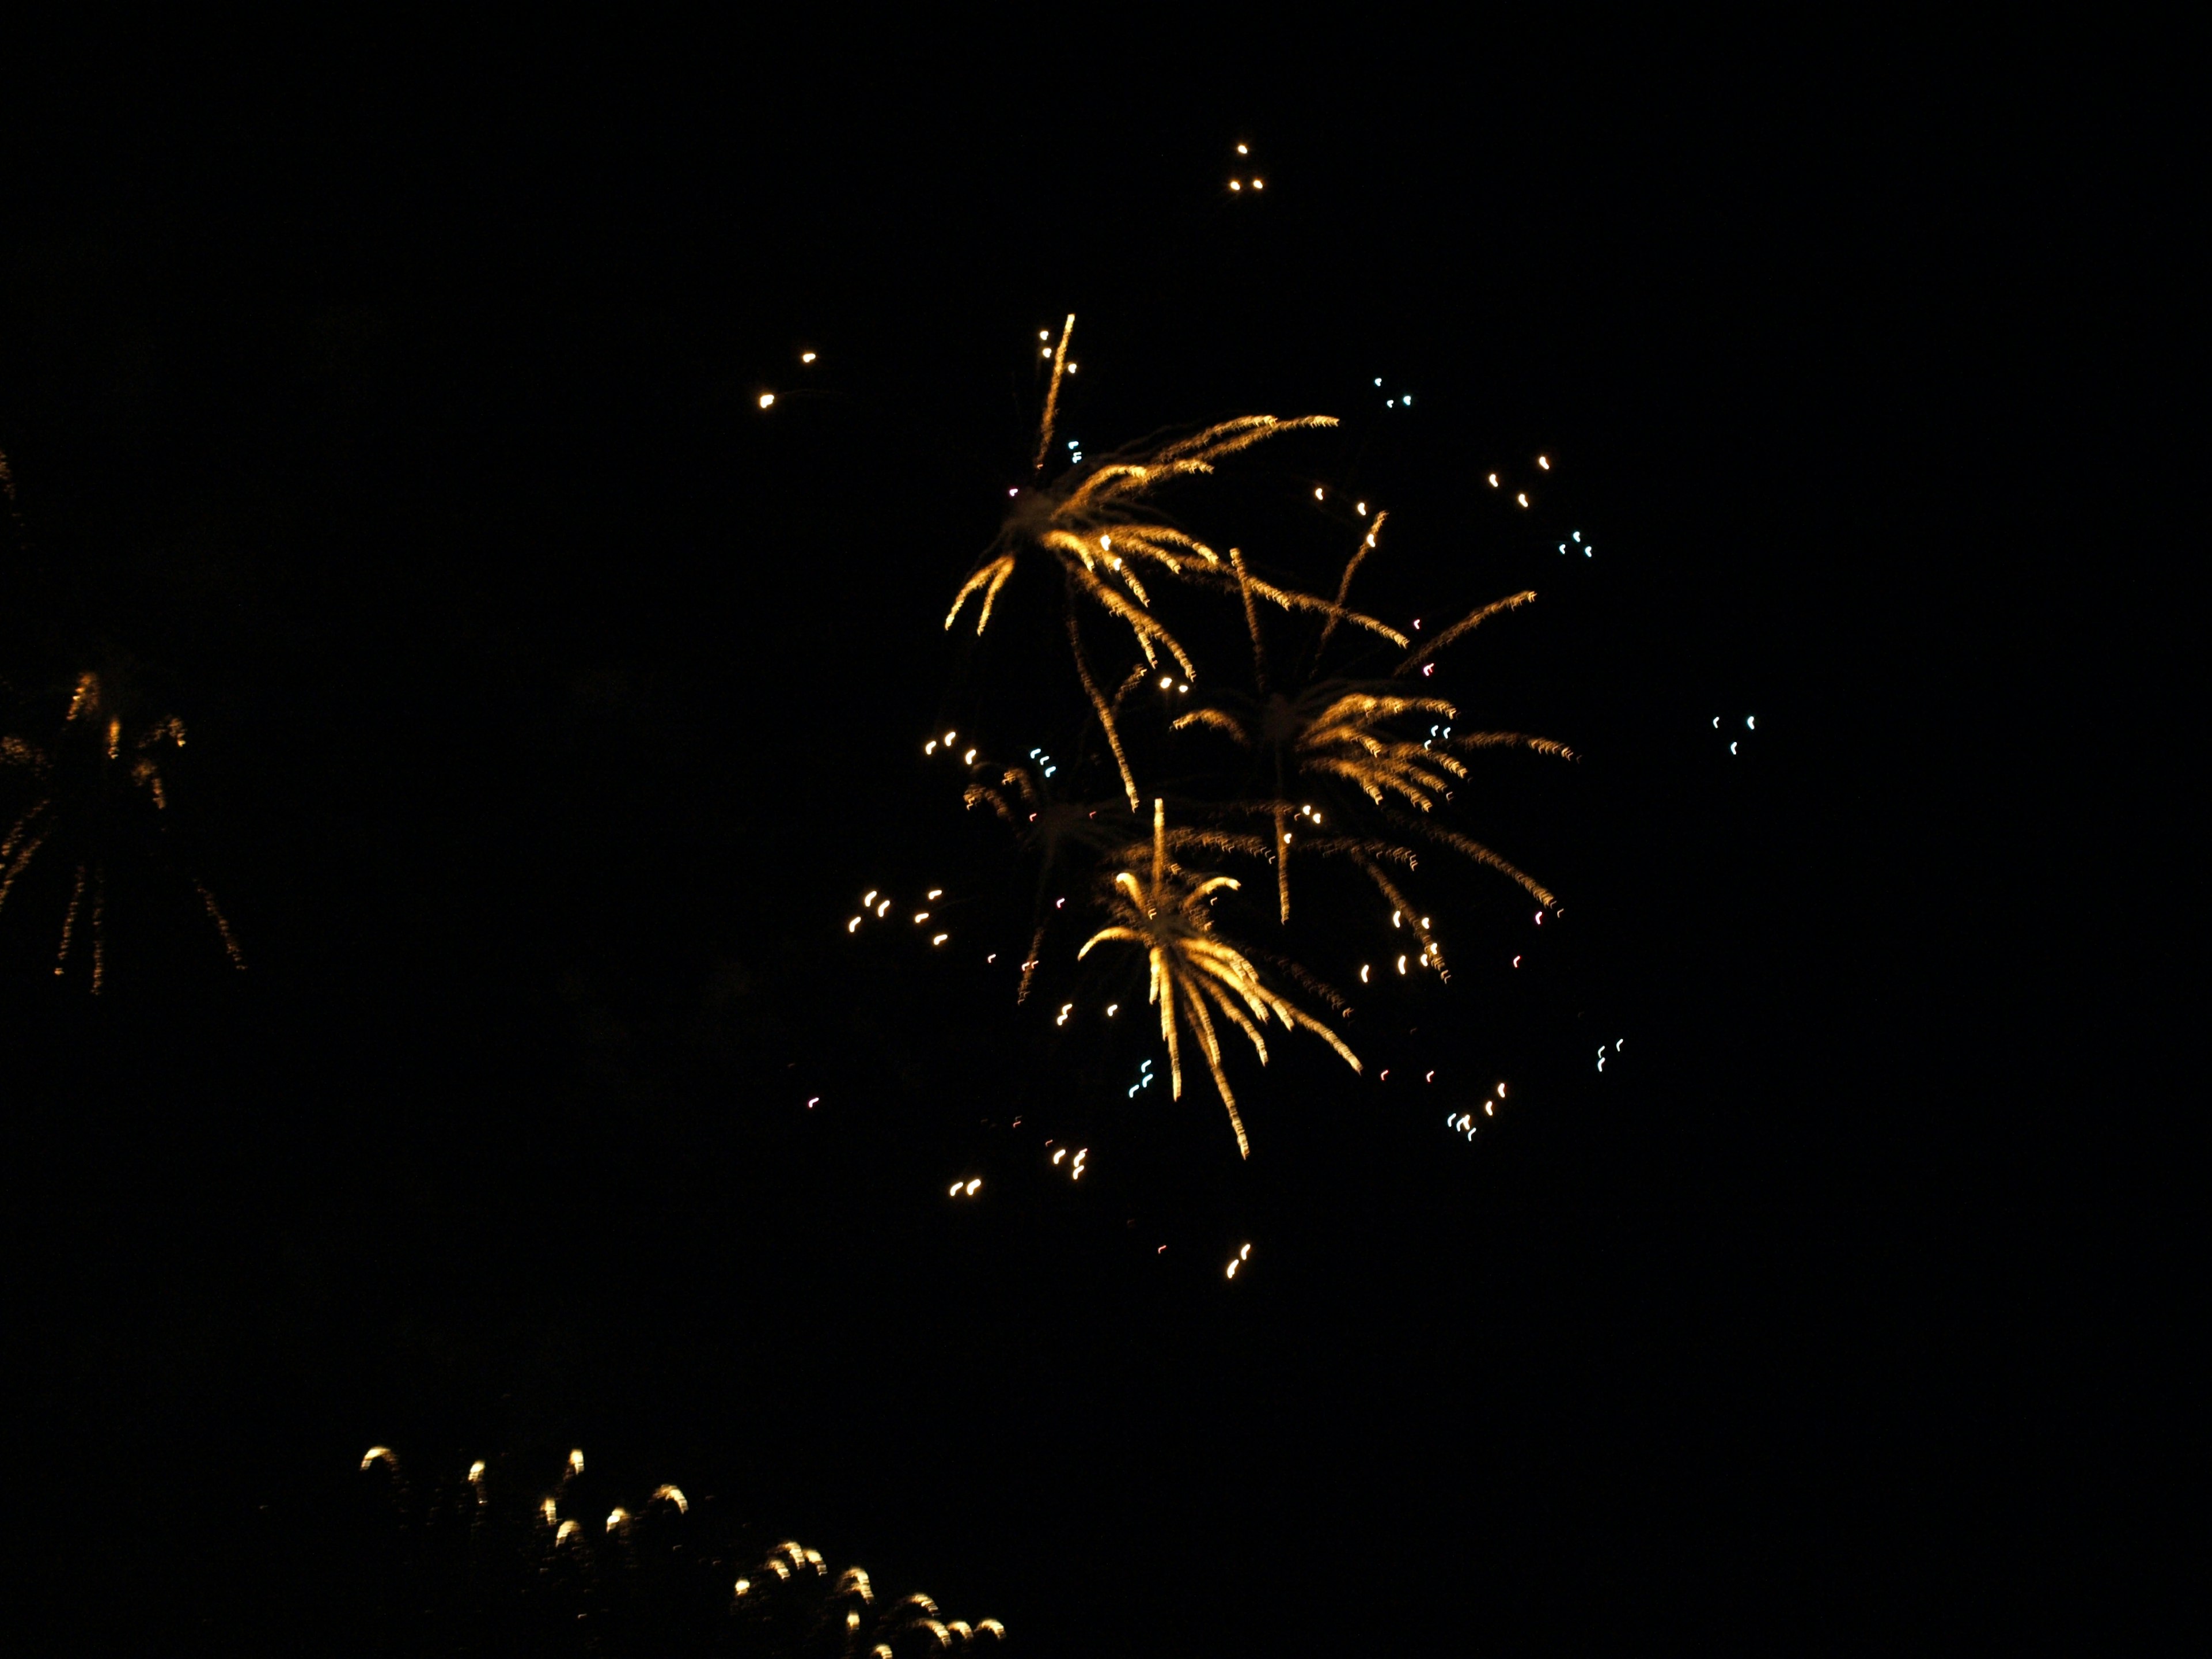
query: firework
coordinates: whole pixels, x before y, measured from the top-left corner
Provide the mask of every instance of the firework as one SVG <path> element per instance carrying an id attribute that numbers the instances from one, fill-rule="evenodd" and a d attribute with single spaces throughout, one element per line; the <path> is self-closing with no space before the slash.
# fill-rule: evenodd
<path id="1" fill-rule="evenodd" d="M 1182 1096 L 1182 1025 L 1187 1021 L 1200 1045 L 1228 1114 L 1242 1156 L 1249 1157 L 1249 1140 L 1222 1065 L 1221 1044 L 1212 1015 L 1217 1012 L 1246 1036 L 1264 1065 L 1269 1057 L 1261 1028 L 1273 1016 L 1287 1028 L 1301 1025 L 1319 1036 L 1357 1072 L 1358 1059 L 1328 1027 L 1267 986 L 1248 957 L 1215 936 L 1211 914 L 1212 895 L 1241 885 L 1232 877 L 1192 877 L 1170 859 L 1163 800 L 1156 798 L 1150 878 L 1127 870 L 1116 872 L 1109 904 L 1116 921 L 1095 933 L 1079 951 L 1079 960 L 1103 942 L 1136 944 L 1146 951 L 1150 969 L 1150 1001 L 1159 1008 L 1162 1035 L 1169 1052 L 1172 1094 Z"/>
<path id="2" fill-rule="evenodd" d="M 11 530 L 19 546 L 25 539 L 25 529 L 18 505 L 14 477 L 5 452 L 0 452 L 0 501 L 3 501 L 9 518 Z"/>
<path id="3" fill-rule="evenodd" d="M 123 702 L 94 673 L 84 673 L 76 682 L 58 734 L 43 743 L 13 734 L 0 738 L 0 768 L 27 783 L 30 801 L 0 840 L 0 908 L 44 849 L 69 867 L 70 884 L 53 972 L 64 975 L 82 943 L 91 994 L 105 986 L 106 914 L 109 862 L 119 852 L 158 842 L 169 801 L 161 765 L 165 755 L 185 746 L 185 727 L 172 716 L 143 726 L 125 722 Z M 244 969 L 244 957 L 225 915 L 205 885 L 195 879 L 191 883 L 234 968 Z"/>
<path id="4" fill-rule="evenodd" d="M 1211 474 L 1218 461 L 1285 431 L 1336 424 L 1331 416 L 1243 416 L 1163 444 L 1127 449 L 1073 467 L 1050 481 L 1046 477 L 1074 317 L 1068 315 L 1055 350 L 1029 488 L 1015 488 L 1000 531 L 957 594 L 944 622 L 949 630 L 972 598 L 978 599 L 975 633 L 981 635 L 991 620 L 999 594 L 1023 563 L 1046 562 L 1056 567 L 1061 577 L 1066 627 L 1079 679 L 1106 732 L 1133 811 L 1141 799 L 1121 740 L 1115 708 L 1101 691 L 1085 651 L 1079 619 L 1081 610 L 1093 606 L 1127 627 L 1147 665 L 1156 669 L 1164 652 L 1188 679 L 1196 673 L 1190 653 L 1153 612 L 1146 572 L 1188 580 L 1221 577 L 1223 559 L 1212 548 L 1167 521 L 1150 497 L 1172 480 Z M 1266 585 L 1265 596 L 1288 607 L 1328 608 L 1325 600 Z"/>

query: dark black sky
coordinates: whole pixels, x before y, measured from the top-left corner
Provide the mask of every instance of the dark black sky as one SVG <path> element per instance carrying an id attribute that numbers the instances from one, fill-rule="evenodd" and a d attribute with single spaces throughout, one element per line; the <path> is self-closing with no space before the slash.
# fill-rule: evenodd
<path id="1" fill-rule="evenodd" d="M 3 913 L 13 1283 L 41 1462 L 12 1477 L 72 1618 L 255 1643 L 262 1612 L 343 1626 L 323 1522 L 370 1441 L 437 1460 L 574 1444 L 1015 1629 L 1032 1652 L 1389 1650 L 1892 1640 L 2072 1607 L 2079 1580 L 2026 1572 L 2104 1442 L 2050 1427 L 2086 1285 L 2067 1275 L 2095 1158 L 2057 1170 L 2061 1063 L 1974 1059 L 1990 1008 L 2033 1014 L 2087 924 L 2044 846 L 1981 829 L 1994 796 L 2038 804 L 2023 759 L 2093 730 L 2070 663 L 2117 623 L 2051 607 L 2077 578 L 2131 599 L 2137 568 L 2062 546 L 2060 483 L 2025 475 L 2110 461 L 2120 414 L 2063 398 L 2134 277 L 2116 251 L 2053 272 L 2058 242 L 2159 252 L 2107 167 L 2090 71 L 2051 72 L 2046 41 L 1960 51 L 1828 33 L 1366 37 L 1350 16 L 1309 36 L 1121 23 L 1019 33 L 353 33 L 52 39 L 9 54 L 0 422 L 28 534 L 0 574 L 0 665 L 21 710 L 94 665 L 191 725 L 179 811 L 253 959 L 242 980 L 173 918 L 114 916 L 111 991 L 94 1007 L 45 974 L 52 921 L 28 890 Z M 974 858 L 954 798 L 915 752 L 934 720 L 1015 727 L 1028 712 L 935 626 L 1019 470 L 1036 408 L 1030 341 L 1073 309 L 1083 371 L 1065 429 L 1096 444 L 1256 408 L 1347 417 L 1281 467 L 1391 501 L 1407 604 L 1542 588 L 1541 614 L 1477 641 L 1461 684 L 1584 751 L 1564 782 L 1519 769 L 1496 825 L 1569 901 L 1541 985 L 1478 974 L 1373 1043 L 1515 1078 L 1528 1106 L 1479 1148 L 1431 1132 L 1426 1107 L 1293 1060 L 1253 1095 L 1250 1166 L 1202 1107 L 1137 1119 L 1095 1108 L 1135 1053 L 1057 1048 L 992 987 L 839 933 L 858 889 Z M 1006 1182 L 1000 1208 L 948 1216 L 938 1170 L 1035 1161 L 1003 1126 L 1018 1112 L 1096 1136 L 1096 1191 Z M 1571 573 L 1480 482 L 1545 451 L 1561 463 L 1547 510 L 1591 530 L 1605 556 Z M 1264 201 L 1220 190 L 1239 139 L 1268 176 Z M 1751 713 L 1760 742 L 1732 763 L 1709 720 Z M 1496 904 L 1468 924 L 1493 958 L 1518 924 Z M 1227 1296 L 1218 1259 L 1249 1237 L 1261 1263 Z M 1418 417 L 1385 421 L 1372 376 L 1417 392 Z M 2039 919 L 1997 940 L 2025 881 Z"/>

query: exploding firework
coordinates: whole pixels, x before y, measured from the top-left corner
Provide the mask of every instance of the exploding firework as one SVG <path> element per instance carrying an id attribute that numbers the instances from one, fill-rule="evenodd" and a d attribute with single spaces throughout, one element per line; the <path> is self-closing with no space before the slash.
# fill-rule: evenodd
<path id="1" fill-rule="evenodd" d="M 1128 943 L 1146 950 L 1150 970 L 1149 1000 L 1159 1009 L 1162 1036 L 1169 1052 L 1172 1094 L 1180 1099 L 1182 1086 L 1181 1027 L 1187 1022 L 1200 1047 L 1230 1118 L 1242 1156 L 1249 1157 L 1249 1143 L 1224 1068 L 1214 1012 L 1245 1035 L 1264 1065 L 1269 1057 L 1261 1029 L 1273 1016 L 1287 1028 L 1301 1026 L 1317 1034 L 1357 1072 L 1358 1059 L 1327 1026 L 1266 985 L 1247 956 L 1215 936 L 1210 907 L 1214 894 L 1240 886 L 1232 877 L 1191 875 L 1170 859 L 1164 799 L 1155 799 L 1150 879 L 1126 869 L 1115 873 L 1109 906 L 1116 921 L 1095 933 L 1079 951 L 1079 960 L 1103 943 Z"/>
<path id="2" fill-rule="evenodd" d="M 1333 416 L 1314 416 L 1285 420 L 1267 415 L 1240 417 L 1162 444 L 1133 447 L 1070 467 L 1055 478 L 1046 477 L 1074 316 L 1069 314 L 1055 350 L 1030 487 L 1011 490 L 1008 512 L 1000 531 L 957 594 L 944 623 L 949 630 L 972 598 L 979 599 L 975 630 L 980 636 L 990 622 L 1000 593 L 1023 563 L 1041 562 L 1057 568 L 1064 598 L 1064 625 L 1083 688 L 1105 732 L 1133 811 L 1141 799 L 1122 744 L 1115 708 L 1100 688 L 1084 644 L 1079 618 L 1085 607 L 1099 610 L 1127 627 L 1148 665 L 1157 669 L 1162 652 L 1173 659 L 1187 679 L 1196 672 L 1188 651 L 1153 611 L 1146 574 L 1206 582 L 1229 576 L 1220 553 L 1168 521 L 1152 498 L 1163 484 L 1212 473 L 1218 461 L 1276 435 L 1298 428 L 1335 425 Z M 1283 605 L 1328 610 L 1326 600 L 1261 584 L 1265 596 Z"/>

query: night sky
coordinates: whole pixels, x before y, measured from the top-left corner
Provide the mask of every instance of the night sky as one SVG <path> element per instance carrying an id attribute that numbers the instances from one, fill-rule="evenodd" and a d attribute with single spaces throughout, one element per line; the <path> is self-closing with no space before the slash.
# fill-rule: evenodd
<path id="1" fill-rule="evenodd" d="M 356 1534 L 360 1455 L 381 1442 L 425 1471 L 586 1451 L 617 1494 L 674 1480 L 760 1537 L 794 1537 L 1046 1654 L 1889 1649 L 2069 1613 L 2083 1577 L 2029 1570 L 2079 1518 L 2107 1429 L 2057 1429 L 2095 1295 L 2076 1259 L 2103 1153 L 2067 1148 L 2069 1025 L 2027 1057 L 1975 1059 L 1989 1018 L 2035 1018 L 2094 902 L 2069 882 L 2126 816 L 2114 796 L 2069 853 L 1976 816 L 2002 796 L 2062 842 L 2069 810 L 2027 757 L 2088 731 L 2051 600 L 2075 578 L 2014 448 L 2115 280 L 2051 281 L 2033 257 L 2097 173 L 2086 152 L 2016 147 L 2051 83 L 1990 61 L 1975 88 L 1848 38 L 1361 38 L 1350 15 L 1310 40 L 1181 34 L 1164 22 L 942 33 L 304 34 L 35 40 L 8 53 L 0 414 L 21 525 L 0 567 L 0 680 L 11 732 L 49 729 L 84 672 L 191 730 L 170 775 L 173 869 L 141 872 L 109 907 L 102 994 L 50 971 L 66 891 L 27 876 L 0 910 L 11 1343 L 24 1395 L 5 1473 L 17 1565 L 76 1638 L 240 1651 L 400 1650 Z M 1451 695 L 1583 758 L 1481 762 L 1480 830 L 1562 897 L 1540 933 L 1509 883 L 1467 879 L 1449 900 L 1458 974 L 1353 1022 L 1358 1079 L 1307 1042 L 1236 1072 L 1255 1153 L 1243 1164 L 1208 1089 L 1129 1097 L 1145 1030 L 1060 1031 L 982 953 L 1021 951 L 1031 878 L 921 745 L 955 726 L 1011 751 L 1077 738 L 1065 652 L 1018 606 L 981 645 L 938 625 L 1026 472 L 1042 393 L 1036 337 L 1079 317 L 1060 430 L 1096 448 L 1255 410 L 1342 419 L 1254 452 L 1194 514 L 1343 556 L 1322 516 L 1267 518 L 1319 481 L 1393 514 L 1364 601 L 1401 618 L 1536 587 L 1541 600 L 1454 647 Z M 844 927 L 861 891 L 944 886 L 969 908 L 951 947 Z M 250 965 L 234 973 L 179 869 L 218 894 Z M 1504 1079 L 1510 1109 L 1471 1143 L 1441 1121 Z M 2106 453 L 2118 417 L 2081 405 L 2057 447 Z M 1082 1188 L 1054 1177 L 1044 1140 L 1091 1149 Z"/>

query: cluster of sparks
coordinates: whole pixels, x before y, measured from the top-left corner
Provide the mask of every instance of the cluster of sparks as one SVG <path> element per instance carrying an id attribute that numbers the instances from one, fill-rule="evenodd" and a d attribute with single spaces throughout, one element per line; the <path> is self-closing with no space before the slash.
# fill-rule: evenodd
<path id="1" fill-rule="evenodd" d="M 927 1638 L 928 1650 L 953 1652 L 1003 1644 L 1007 1631 L 998 1619 L 945 1620 L 935 1601 L 922 1592 L 881 1603 L 868 1571 L 856 1565 L 833 1575 L 821 1552 L 785 1539 L 728 1582 L 727 1613 L 732 1619 L 808 1622 L 842 1644 L 844 1652 L 887 1659 L 915 1645 L 911 1638 Z M 593 1577 L 622 1564 L 639 1529 L 657 1517 L 665 1517 L 699 1558 L 698 1540 L 680 1528 L 693 1510 L 684 1492 L 673 1484 L 660 1484 L 634 1506 L 616 1503 L 601 1519 L 595 1504 L 577 1514 L 576 1485 L 585 1472 L 584 1453 L 572 1449 L 551 1491 L 540 1490 L 526 1536 L 542 1566 L 568 1558 Z M 485 1462 L 471 1463 L 456 1506 L 469 1522 L 471 1536 L 486 1531 L 497 1495 Z M 389 1446 L 375 1445 L 361 1458 L 362 1473 L 380 1472 L 395 1504 L 410 1496 L 399 1457 Z M 686 1543 L 672 1541 L 672 1554 L 681 1557 Z"/>
<path id="2" fill-rule="evenodd" d="M 848 934 L 857 933 L 867 921 L 889 920 L 896 908 L 890 896 L 874 888 L 862 894 L 860 911 L 849 919 L 845 927 Z M 935 913 L 927 907 L 915 910 L 905 919 L 914 928 L 925 929 L 935 920 Z M 951 937 L 948 931 L 940 931 L 927 935 L 932 947 L 943 946 Z M 944 889 L 932 888 L 925 892 L 925 906 L 933 904 L 944 897 Z"/>
<path id="3" fill-rule="evenodd" d="M 1466 1139 L 1472 1140 L 1480 1129 L 1481 1118 L 1495 1118 L 1497 1108 L 1506 1099 L 1507 1085 L 1503 1080 L 1495 1085 L 1494 1092 L 1481 1103 L 1479 1117 L 1475 1111 L 1468 1110 L 1447 1114 L 1446 1126 L 1462 1133 Z"/>
<path id="4" fill-rule="evenodd" d="M 764 412 L 773 409 L 778 401 L 778 393 L 772 390 L 763 390 L 757 395 L 757 404 L 759 410 Z M 818 353 L 810 349 L 797 353 L 797 361 L 802 368 L 810 368 L 818 361 Z"/>
<path id="5" fill-rule="evenodd" d="M 927 1594 L 915 1593 L 877 1610 L 872 1582 L 865 1570 L 856 1566 L 848 1568 L 827 1587 L 833 1608 L 843 1606 L 842 1630 L 852 1650 L 869 1638 L 878 1638 L 868 1650 L 872 1659 L 893 1659 L 896 1642 L 908 1635 L 927 1635 L 939 1650 L 966 1650 L 988 1638 L 994 1647 L 1006 1641 L 1006 1628 L 999 1620 L 988 1618 L 974 1622 L 941 1620 L 939 1606 Z M 810 1576 L 828 1582 L 830 1571 L 820 1553 L 788 1540 L 772 1547 L 757 1570 L 759 1577 L 742 1577 L 734 1581 L 734 1599 L 741 1605 L 778 1589 L 801 1583 Z M 864 1621 L 873 1626 L 863 1635 Z"/>
<path id="6" fill-rule="evenodd" d="M 1264 191 L 1266 181 L 1261 176 L 1247 173 L 1240 176 L 1231 176 L 1228 181 L 1228 190 L 1233 193 L 1241 194 L 1248 190 L 1256 192 Z M 1250 159 L 1250 148 L 1249 143 L 1239 142 L 1235 147 L 1236 155 L 1243 161 Z"/>

